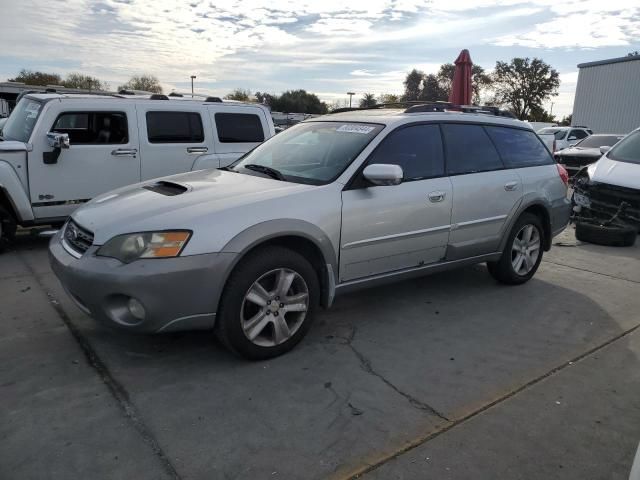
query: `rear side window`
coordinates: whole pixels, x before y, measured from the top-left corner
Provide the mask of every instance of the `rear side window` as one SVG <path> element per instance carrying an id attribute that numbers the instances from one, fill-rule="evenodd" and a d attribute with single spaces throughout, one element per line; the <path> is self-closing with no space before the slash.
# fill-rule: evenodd
<path id="1" fill-rule="evenodd" d="M 503 169 L 504 166 L 496 149 L 483 127 L 479 125 L 457 124 L 442 124 L 447 160 L 447 170 L 450 175 L 464 174 Z"/>
<path id="2" fill-rule="evenodd" d="M 535 166 L 553 164 L 552 157 L 533 131 L 528 131 L 510 128 L 493 127 L 484 127 L 496 146 L 506 166 L 512 168 L 530 167 Z"/>
<path id="3" fill-rule="evenodd" d="M 51 130 L 52 132 L 68 134 L 71 146 L 76 145 L 101 144 L 124 144 L 128 142 L 128 131 L 127 118 L 125 112 L 65 112 L 58 116 Z"/>
<path id="4" fill-rule="evenodd" d="M 204 136 L 202 120 L 200 114 L 196 112 L 156 111 L 146 112 L 146 117 L 148 141 L 151 143 L 202 143 L 204 140 Z"/>
<path id="5" fill-rule="evenodd" d="M 258 115 L 252 114 L 228 113 L 215 113 L 215 120 L 219 141 L 223 143 L 254 143 L 264 141 L 264 132 Z"/>
<path id="6" fill-rule="evenodd" d="M 368 164 L 393 164 L 398 165 L 403 169 L 405 181 L 436 177 L 444 175 L 444 159 L 440 131 L 438 125 L 416 125 L 397 130 L 389 134 L 381 143 L 369 159 Z"/>
<path id="7" fill-rule="evenodd" d="M 582 130 L 572 130 L 569 135 L 568 140 L 579 140 L 587 137 L 588 136 L 587 132 L 586 132 Z"/>

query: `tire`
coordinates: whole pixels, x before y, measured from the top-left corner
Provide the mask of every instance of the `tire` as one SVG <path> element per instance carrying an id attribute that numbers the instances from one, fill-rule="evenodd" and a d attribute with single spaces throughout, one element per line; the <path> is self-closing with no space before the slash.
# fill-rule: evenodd
<path id="1" fill-rule="evenodd" d="M 540 218 L 534 214 L 524 213 L 516 222 L 509 235 L 505 248 L 500 259 L 495 262 L 487 262 L 488 271 L 499 282 L 510 285 L 521 285 L 531 279 L 536 272 L 543 257 L 544 231 Z M 531 231 L 529 239 L 527 240 L 527 233 Z M 533 248 L 536 244 L 537 237 L 537 250 Z M 519 265 L 518 270 L 515 268 Z"/>
<path id="2" fill-rule="evenodd" d="M 602 226 L 594 223 L 582 222 L 578 222 L 576 225 L 575 237 L 581 241 L 600 245 L 611 246 L 634 246 L 638 232 L 635 227 L 625 226 Z"/>
<path id="3" fill-rule="evenodd" d="M 275 357 L 286 353 L 298 344 L 306 334 L 311 325 L 315 311 L 319 302 L 320 286 L 317 274 L 310 263 L 301 255 L 294 251 L 282 247 L 275 246 L 263 248 L 249 254 L 234 270 L 227 281 L 222 296 L 216 326 L 216 334 L 223 344 L 230 350 L 249 360 L 262 360 Z"/>
<path id="4" fill-rule="evenodd" d="M 15 219 L 7 210 L 0 206 L 0 253 L 6 250 L 6 249 L 11 243 L 14 240 L 17 227 Z"/>

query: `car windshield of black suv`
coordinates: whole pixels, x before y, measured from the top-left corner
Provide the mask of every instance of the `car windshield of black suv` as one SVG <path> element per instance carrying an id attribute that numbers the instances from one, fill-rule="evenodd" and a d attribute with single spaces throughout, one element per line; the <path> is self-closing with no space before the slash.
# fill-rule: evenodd
<path id="1" fill-rule="evenodd" d="M 612 149 L 607 156 L 613 160 L 630 163 L 640 164 L 640 129 L 630 134 L 614 147 Z"/>
<path id="2" fill-rule="evenodd" d="M 601 146 L 612 146 L 614 145 L 623 138 L 623 136 L 617 135 L 593 135 L 586 138 L 575 145 L 575 147 L 580 148 L 598 148 Z"/>
<path id="3" fill-rule="evenodd" d="M 247 155 L 229 167 L 227 170 L 270 177 L 280 180 L 319 185 L 328 183 L 336 179 L 382 129 L 383 125 L 351 122 L 305 122 L 292 127 L 277 135 L 256 148 Z"/>

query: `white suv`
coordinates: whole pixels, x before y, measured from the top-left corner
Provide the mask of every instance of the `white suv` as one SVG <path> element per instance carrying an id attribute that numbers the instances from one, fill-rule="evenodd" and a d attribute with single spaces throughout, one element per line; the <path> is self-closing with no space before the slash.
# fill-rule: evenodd
<path id="1" fill-rule="evenodd" d="M 572 127 L 550 127 L 544 128 L 538 131 L 538 135 L 554 134 L 554 139 L 553 143 L 554 147 L 552 153 L 564 149 L 593 134 L 592 130 L 586 127 L 578 126 L 574 126 Z"/>
<path id="2" fill-rule="evenodd" d="M 272 118 L 266 106 L 222 101 L 214 97 L 197 100 L 159 95 L 107 95 L 29 94 L 20 101 L 3 128 L 0 144 L 0 249 L 12 235 L 17 223 L 21 226 L 62 223 L 77 206 L 106 191 L 158 177 L 200 169 L 225 167 L 275 133 Z"/>

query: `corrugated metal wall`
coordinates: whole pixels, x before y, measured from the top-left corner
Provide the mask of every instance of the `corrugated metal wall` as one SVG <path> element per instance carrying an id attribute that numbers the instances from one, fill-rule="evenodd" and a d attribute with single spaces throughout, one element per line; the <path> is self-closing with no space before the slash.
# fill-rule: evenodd
<path id="1" fill-rule="evenodd" d="M 573 125 L 583 125 L 592 128 L 595 133 L 616 133 L 625 134 L 636 128 L 640 127 L 640 58 L 639 60 L 591 66 L 580 68 L 579 73 L 574 104 L 572 121 Z"/>

